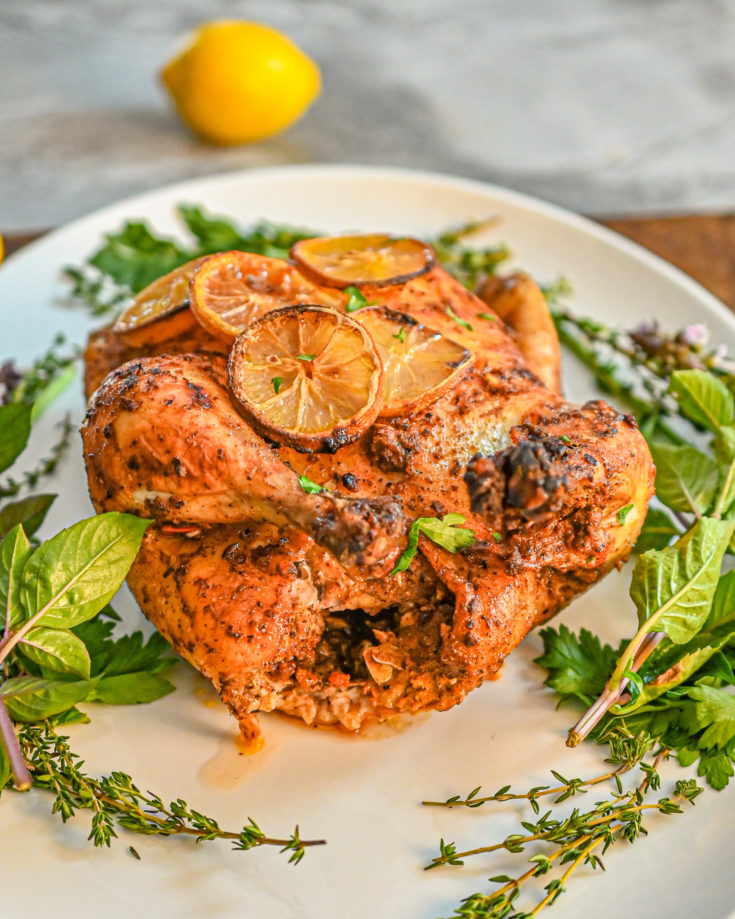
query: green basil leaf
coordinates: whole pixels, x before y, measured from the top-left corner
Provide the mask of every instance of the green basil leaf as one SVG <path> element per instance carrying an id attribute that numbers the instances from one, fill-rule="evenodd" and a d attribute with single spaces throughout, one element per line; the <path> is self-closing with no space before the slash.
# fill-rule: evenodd
<path id="1" fill-rule="evenodd" d="M 653 653 L 640 670 L 645 685 L 639 697 L 632 703 L 625 706 L 625 712 L 629 713 L 645 705 L 689 679 L 735 639 L 735 570 L 721 577 L 717 586 L 708 617 L 698 633 L 686 644 L 677 644 L 665 639 Z"/>
<path id="2" fill-rule="evenodd" d="M 70 631 L 43 627 L 37 627 L 30 630 L 20 642 L 19 647 L 24 656 L 47 670 L 63 673 L 75 674 L 84 679 L 89 679 L 91 666 L 90 657 L 84 642 Z"/>
<path id="3" fill-rule="evenodd" d="M 29 618 L 43 610 L 47 610 L 37 624 L 58 628 L 69 628 L 91 618 L 103 608 L 120 587 L 138 551 L 145 531 L 150 521 L 130 515 L 111 512 L 81 521 L 56 535 L 37 549 L 26 564 L 21 591 L 21 598 Z"/>
<path id="4" fill-rule="evenodd" d="M 23 524 L 23 528 L 27 536 L 32 536 L 40 526 L 56 496 L 49 494 L 31 495 L 24 499 L 6 504 L 0 511 L 0 539 L 4 538 L 16 524 Z"/>
<path id="5" fill-rule="evenodd" d="M 24 722 L 35 722 L 68 710 L 87 697 L 95 683 L 85 680 L 72 682 L 51 680 L 30 676 L 23 676 L 10 679 L 0 687 L 0 693 L 13 720 Z"/>
<path id="6" fill-rule="evenodd" d="M 707 627 L 714 628 L 730 625 L 735 633 L 735 571 L 729 571 L 721 577 L 717 586 L 710 613 L 707 622 Z"/>
<path id="7" fill-rule="evenodd" d="M 673 642 L 681 644 L 690 640 L 708 616 L 719 578 L 722 557 L 735 527 L 732 522 L 703 518 L 670 548 L 649 551 L 640 556 L 633 572 L 630 594 L 637 608 L 640 626 L 649 623 L 650 631 L 664 631 Z"/>
<path id="8" fill-rule="evenodd" d="M 723 683 L 726 685 L 735 685 L 735 676 L 732 665 L 726 655 L 722 650 L 716 650 L 696 673 L 696 682 L 698 685 L 705 682 L 718 681 L 715 685 L 719 685 Z"/>
<path id="9" fill-rule="evenodd" d="M 712 457 L 687 444 L 680 446 L 654 442 L 649 444 L 656 467 L 655 489 L 657 498 L 665 505 L 673 510 L 683 512 L 693 512 L 698 515 L 705 514 L 713 502 L 720 479 L 718 465 Z"/>
<path id="10" fill-rule="evenodd" d="M 10 403 L 0 406 L 0 430 L 3 434 L 0 438 L 0 472 L 10 467 L 25 448 L 30 434 L 32 406 L 19 403 Z"/>
<path id="11" fill-rule="evenodd" d="M 648 511 L 643 527 L 634 547 L 635 552 L 640 554 L 651 549 L 663 549 L 670 543 L 672 538 L 680 536 L 680 531 L 665 511 L 655 508 Z"/>
<path id="12" fill-rule="evenodd" d="M 21 602 L 20 591 L 23 571 L 27 562 L 32 554 L 32 548 L 21 524 L 18 524 L 7 534 L 0 544 L 0 633 L 5 630 L 6 625 L 13 627 L 25 618 Z"/>
<path id="13" fill-rule="evenodd" d="M 90 717 L 77 708 L 73 707 L 64 712 L 54 716 L 50 720 L 54 726 L 74 724 L 84 723 L 85 724 L 90 723 Z"/>
<path id="14" fill-rule="evenodd" d="M 680 409 L 684 415 L 696 424 L 715 432 L 724 426 L 731 425 L 735 419 L 735 401 L 732 394 L 720 379 L 711 373 L 699 370 L 680 370 L 672 373 L 668 390 L 677 396 Z"/>
<path id="15" fill-rule="evenodd" d="M 89 696 L 89 701 L 94 701 L 106 704 L 117 704 L 121 705 L 130 704 L 149 703 L 166 695 L 174 690 L 173 684 L 166 679 L 145 671 L 139 671 L 131 673 L 103 677 Z"/>

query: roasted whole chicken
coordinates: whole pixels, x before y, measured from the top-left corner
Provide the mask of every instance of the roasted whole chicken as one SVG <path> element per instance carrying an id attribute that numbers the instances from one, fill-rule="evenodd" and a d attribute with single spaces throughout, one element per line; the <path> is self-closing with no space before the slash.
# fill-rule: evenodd
<path id="1" fill-rule="evenodd" d="M 91 336 L 86 353 L 89 405 L 82 433 L 91 496 L 97 511 L 121 510 L 154 519 L 127 580 L 143 611 L 179 653 L 212 682 L 248 737 L 259 734 L 257 713 L 278 710 L 313 725 L 337 724 L 351 731 L 400 713 L 448 709 L 497 672 L 508 654 L 533 627 L 549 618 L 627 556 L 640 530 L 653 489 L 654 464 L 634 420 L 597 399 L 576 407 L 560 395 L 560 349 L 542 293 L 524 274 L 488 278 L 474 295 L 430 258 L 419 272 L 350 286 L 400 319 L 401 330 L 419 325 L 469 355 L 444 388 L 418 406 L 381 415 L 357 438 L 316 453 L 255 431 L 233 397 L 227 359 L 233 342 L 211 322 L 206 329 L 188 307 L 141 324 L 132 335 L 111 326 Z M 393 574 L 415 520 L 460 514 L 475 539 L 454 553 L 422 534 L 411 564 Z M 324 300 L 305 282 L 309 300 L 339 311 L 345 280 L 325 274 Z M 302 301 L 282 279 L 267 292 L 283 305 Z M 268 301 L 255 312 L 264 315 L 275 303 Z"/>

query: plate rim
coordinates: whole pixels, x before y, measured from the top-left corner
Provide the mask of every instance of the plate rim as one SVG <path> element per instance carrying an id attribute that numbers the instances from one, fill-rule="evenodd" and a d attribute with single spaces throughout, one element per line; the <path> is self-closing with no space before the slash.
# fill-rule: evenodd
<path id="1" fill-rule="evenodd" d="M 14 265 L 46 244 L 54 244 L 58 238 L 84 227 L 88 222 L 101 220 L 122 208 L 136 208 L 152 197 L 159 195 L 185 195 L 187 188 L 224 185 L 241 181 L 251 182 L 298 178 L 311 175 L 344 179 L 404 181 L 440 186 L 449 189 L 493 196 L 511 206 L 550 218 L 590 236 L 628 256 L 684 290 L 714 312 L 735 331 L 735 313 L 721 300 L 688 274 L 652 251 L 588 217 L 540 198 L 486 181 L 434 171 L 382 165 L 335 163 L 309 163 L 266 167 L 246 168 L 194 177 L 156 187 L 112 202 L 56 227 L 8 256 L 2 265 Z M 135 214 L 131 212 L 130 219 L 135 219 Z"/>

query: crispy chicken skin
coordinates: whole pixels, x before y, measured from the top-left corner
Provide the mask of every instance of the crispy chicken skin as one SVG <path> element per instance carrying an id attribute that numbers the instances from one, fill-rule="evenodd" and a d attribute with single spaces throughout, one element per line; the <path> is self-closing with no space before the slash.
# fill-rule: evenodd
<path id="1" fill-rule="evenodd" d="M 258 735 L 257 711 L 280 710 L 314 724 L 338 724 L 350 730 L 397 713 L 449 708 L 499 670 L 506 656 L 535 625 L 551 616 L 627 555 L 639 532 L 653 488 L 654 464 L 633 419 L 596 400 L 577 408 L 558 395 L 558 344 L 532 287 L 514 283 L 512 309 L 501 303 L 508 291 L 487 289 L 484 303 L 439 268 L 380 292 L 380 304 L 405 312 L 464 345 L 474 354 L 474 368 L 425 411 L 376 422 L 360 439 L 329 454 L 305 454 L 264 442 L 237 414 L 226 391 L 224 356 L 229 348 L 195 329 L 176 339 L 123 348 L 108 329 L 93 335 L 87 350 L 89 408 L 82 432 L 91 495 L 97 510 L 125 510 L 154 518 L 128 580 L 143 610 L 179 652 L 212 681 L 249 736 Z M 453 555 L 421 536 L 418 554 L 407 571 L 388 576 L 415 518 L 460 512 L 476 536 L 472 546 Z M 331 491 L 307 496 L 297 482 L 302 472 Z M 494 301 L 500 305 L 496 321 L 480 318 Z M 532 323 L 519 304 L 529 301 Z M 632 505 L 621 524 L 617 512 Z"/>

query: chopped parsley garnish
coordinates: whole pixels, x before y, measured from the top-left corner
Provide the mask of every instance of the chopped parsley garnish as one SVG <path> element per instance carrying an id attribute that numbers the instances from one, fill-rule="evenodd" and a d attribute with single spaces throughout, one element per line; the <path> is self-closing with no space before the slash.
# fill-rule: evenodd
<path id="1" fill-rule="evenodd" d="M 417 553 L 419 536 L 422 533 L 433 542 L 451 553 L 455 553 L 459 549 L 471 545 L 475 539 L 474 531 L 456 525 L 465 523 L 464 515 L 456 514 L 446 514 L 440 519 L 436 517 L 419 518 L 413 523 L 409 532 L 408 543 L 406 548 L 399 558 L 390 576 L 394 576 L 397 572 L 407 570 Z"/>
<path id="2" fill-rule="evenodd" d="M 501 533 L 496 531 L 492 533 L 492 536 L 494 540 L 499 544 L 502 540 L 502 535 Z"/>
<path id="3" fill-rule="evenodd" d="M 401 326 L 398 332 L 392 336 L 394 338 L 400 341 L 402 344 L 405 343 L 405 326 Z"/>
<path id="4" fill-rule="evenodd" d="M 307 354 L 303 353 L 297 356 L 299 360 L 308 361 L 313 361 L 315 357 L 315 354 Z"/>
<path id="5" fill-rule="evenodd" d="M 567 435 L 561 435 L 560 438 L 564 443 L 568 445 L 572 445 L 572 442 L 571 438 Z"/>
<path id="6" fill-rule="evenodd" d="M 471 324 L 457 315 L 452 309 L 451 307 L 447 306 L 446 309 L 446 314 L 455 322 L 462 327 L 469 331 L 473 331 L 473 328 Z"/>
<path id="7" fill-rule="evenodd" d="M 271 383 L 272 381 L 273 388 L 276 395 L 279 394 L 280 388 L 283 382 L 283 378 L 279 377 L 273 377 Z"/>
<path id="8" fill-rule="evenodd" d="M 498 319 L 495 315 L 485 312 L 481 312 L 477 314 L 478 318 L 491 321 L 495 321 Z"/>
<path id="9" fill-rule="evenodd" d="M 299 475 L 299 484 L 304 491 L 309 494 L 316 494 L 329 490 L 324 487 L 319 485 L 311 480 L 305 475 Z"/>
<path id="10" fill-rule="evenodd" d="M 374 300 L 369 303 L 363 293 L 356 286 L 349 286 L 345 289 L 345 293 L 349 294 L 350 298 L 345 308 L 347 313 L 350 313 L 371 305 L 376 305 L 378 301 Z"/>
<path id="11" fill-rule="evenodd" d="M 630 511 L 633 509 L 634 505 L 631 503 L 620 509 L 617 513 L 617 521 L 620 526 L 624 525 L 626 519 Z"/>

